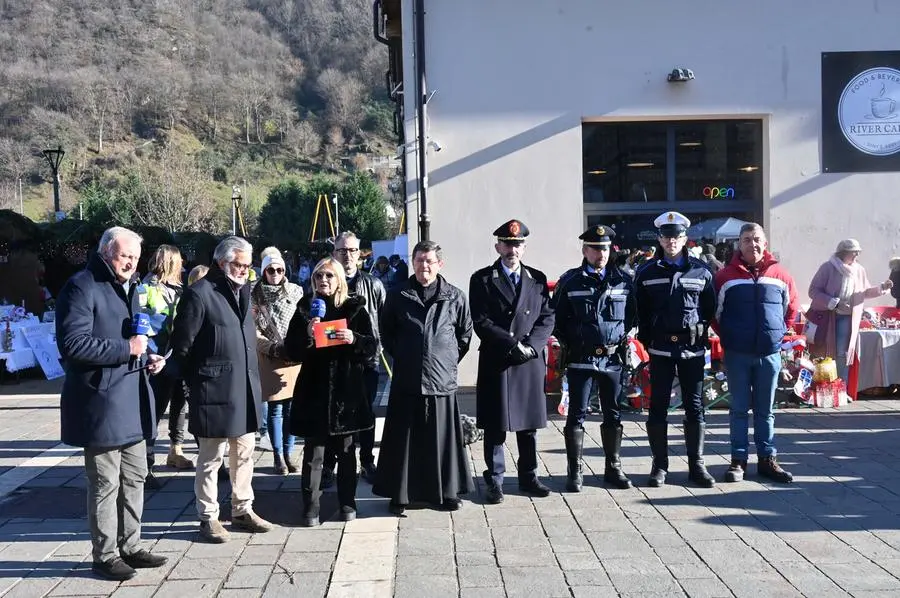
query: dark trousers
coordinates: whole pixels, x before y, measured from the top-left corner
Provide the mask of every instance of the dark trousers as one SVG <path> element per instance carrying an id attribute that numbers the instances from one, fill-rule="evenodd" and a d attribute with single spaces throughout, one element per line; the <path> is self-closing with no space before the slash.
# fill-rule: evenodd
<path id="1" fill-rule="evenodd" d="M 573 428 L 582 426 L 588 410 L 592 385 L 597 384 L 604 427 L 617 427 L 620 423 L 620 414 L 618 402 L 621 383 L 621 366 L 616 365 L 601 371 L 571 368 L 567 368 L 567 378 L 569 390 L 569 405 L 566 423 L 566 428 Z"/>
<path id="2" fill-rule="evenodd" d="M 373 452 L 375 443 L 375 428 L 359 432 L 358 436 L 360 449 L 359 458 L 361 464 L 374 464 L 375 460 Z M 372 367 L 367 367 L 364 372 L 364 379 L 366 386 L 366 392 L 373 410 L 375 409 L 375 402 L 377 394 L 379 376 L 376 368 Z"/>
<path id="3" fill-rule="evenodd" d="M 319 502 L 322 492 L 320 487 L 323 465 L 326 454 L 336 455 L 338 464 L 337 479 L 338 500 L 341 506 L 355 506 L 355 496 L 357 483 L 356 456 L 352 434 L 334 436 L 305 438 L 302 465 L 302 477 L 301 484 L 305 502 L 304 506 L 305 516 L 318 516 Z"/>
<path id="4" fill-rule="evenodd" d="M 184 441 L 186 426 L 186 407 L 187 401 L 181 379 L 170 376 L 163 372 L 150 378 L 150 383 L 154 393 L 157 423 L 161 420 L 167 408 L 169 408 L 169 421 L 168 425 L 169 437 L 172 444 L 180 444 Z"/>
<path id="5" fill-rule="evenodd" d="M 651 394 L 648 424 L 666 424 L 674 377 L 677 371 L 680 383 L 683 406 L 685 410 L 685 422 L 704 422 L 705 414 L 702 398 L 702 391 L 705 362 L 704 356 L 682 359 L 650 354 L 650 364 Z"/>
<path id="6" fill-rule="evenodd" d="M 502 485 L 505 471 L 504 445 L 506 437 L 506 432 L 501 430 L 485 430 L 483 445 L 484 449 L 484 458 L 486 466 L 485 476 L 491 478 L 496 485 Z M 517 461 L 518 477 L 520 483 L 530 481 L 536 478 L 537 464 L 536 430 L 535 429 L 515 431 L 519 456 Z"/>

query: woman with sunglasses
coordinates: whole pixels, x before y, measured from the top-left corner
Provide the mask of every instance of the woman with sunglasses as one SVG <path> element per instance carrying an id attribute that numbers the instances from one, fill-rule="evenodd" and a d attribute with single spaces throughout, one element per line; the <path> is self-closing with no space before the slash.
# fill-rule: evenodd
<path id="1" fill-rule="evenodd" d="M 343 266 L 332 258 L 325 258 L 316 265 L 312 274 L 313 294 L 303 300 L 290 324 L 284 345 L 286 357 L 303 363 L 293 397 L 291 432 L 305 439 L 302 464 L 303 525 L 309 527 L 319 525 L 320 485 L 326 451 L 338 455 L 337 489 L 342 521 L 352 521 L 356 516 L 357 465 L 353 438 L 354 433 L 374 428 L 374 418 L 366 391 L 365 366 L 376 354 L 378 344 L 374 335 L 363 297 L 349 294 Z M 346 326 L 329 331 L 329 346 L 315 346 L 315 324 L 329 321 L 344 321 Z M 315 308 L 322 308 L 317 300 L 324 302 L 324 317 L 319 317 Z"/>
<path id="2" fill-rule="evenodd" d="M 268 404 L 268 432 L 270 436 L 274 460 L 274 470 L 276 474 L 296 473 L 299 469 L 291 457 L 296 438 L 290 434 L 290 417 L 293 392 L 300 369 L 300 365 L 285 360 L 281 353 L 288 328 L 303 294 L 302 289 L 297 285 L 286 281 L 285 262 L 279 249 L 270 246 L 261 253 L 262 278 L 253 288 L 251 299 L 257 331 L 257 348 L 259 356 L 260 378 L 264 399 Z"/>

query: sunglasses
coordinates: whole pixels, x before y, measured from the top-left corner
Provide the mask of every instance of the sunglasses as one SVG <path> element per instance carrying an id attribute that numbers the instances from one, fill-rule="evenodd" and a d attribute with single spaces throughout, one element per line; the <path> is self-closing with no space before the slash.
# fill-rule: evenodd
<path id="1" fill-rule="evenodd" d="M 335 276 L 335 274 L 331 272 L 318 272 L 313 275 L 315 279 L 319 280 L 326 279 L 333 279 Z"/>
<path id="2" fill-rule="evenodd" d="M 266 273 L 271 274 L 283 274 L 285 269 L 281 268 L 270 267 L 266 269 Z"/>

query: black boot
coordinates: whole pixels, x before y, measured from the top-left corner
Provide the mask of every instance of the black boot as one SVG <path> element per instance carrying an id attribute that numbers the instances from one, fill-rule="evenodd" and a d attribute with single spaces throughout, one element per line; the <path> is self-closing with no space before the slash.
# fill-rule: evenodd
<path id="1" fill-rule="evenodd" d="M 356 505 L 355 497 L 358 483 L 357 466 L 355 447 L 351 444 L 348 450 L 338 456 L 337 475 L 337 491 L 339 503 L 342 509 L 342 516 L 347 516 L 350 509 L 355 517 Z M 344 519 L 344 521 L 350 521 L 350 519 Z"/>
<path id="2" fill-rule="evenodd" d="M 623 430 L 622 424 L 619 424 L 614 427 L 601 426 L 601 438 L 606 460 L 604 478 L 604 482 L 612 485 L 620 489 L 627 489 L 632 487 L 630 480 L 626 477 L 621 467 L 620 452 Z"/>
<path id="3" fill-rule="evenodd" d="M 320 485 L 322 476 L 322 457 L 317 458 L 309 453 L 318 451 L 305 449 L 302 461 L 301 476 L 302 516 L 301 523 L 302 527 L 315 527 L 319 525 L 320 498 L 322 493 Z"/>
<path id="4" fill-rule="evenodd" d="M 582 455 L 584 438 L 584 430 L 582 426 L 572 428 L 568 427 L 564 428 L 564 436 L 567 458 L 567 475 L 566 490 L 570 492 L 581 492 L 583 484 L 582 465 L 581 459 Z"/>
<path id="5" fill-rule="evenodd" d="M 669 467 L 668 455 L 667 432 L 667 424 L 651 424 L 647 423 L 647 433 L 651 451 L 653 458 L 653 463 L 650 475 L 648 479 L 648 486 L 653 487 L 659 487 L 665 484 L 667 472 Z"/>
<path id="6" fill-rule="evenodd" d="M 690 422 L 684 421 L 684 433 L 689 465 L 689 479 L 700 487 L 711 488 L 715 485 L 715 479 L 708 473 L 703 459 L 705 431 L 705 423 L 701 422 Z"/>

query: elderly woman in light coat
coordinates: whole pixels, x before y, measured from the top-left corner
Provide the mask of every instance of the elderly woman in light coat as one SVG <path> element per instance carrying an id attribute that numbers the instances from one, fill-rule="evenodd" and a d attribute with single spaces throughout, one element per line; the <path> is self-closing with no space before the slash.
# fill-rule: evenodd
<path id="1" fill-rule="evenodd" d="M 814 326 L 815 334 L 808 338 L 813 355 L 833 357 L 837 363 L 838 375 L 846 384 L 849 366 L 853 363 L 858 351 L 858 333 L 865 300 L 878 297 L 886 293 L 893 285 L 889 279 L 877 286 L 871 286 L 864 267 L 857 260 L 861 247 L 856 239 L 845 239 L 838 244 L 835 254 L 818 269 L 809 287 L 809 297 L 813 300 L 806 319 Z"/>
<path id="2" fill-rule="evenodd" d="M 301 287 L 287 281 L 285 262 L 280 251 L 274 247 L 268 247 L 261 254 L 261 278 L 252 291 L 251 296 L 257 332 L 257 343 L 263 399 L 268 402 L 268 432 L 271 438 L 275 474 L 297 473 L 298 467 L 292 457 L 295 439 L 289 430 L 289 426 L 293 392 L 301 365 L 284 360 L 282 355 L 284 339 L 291 320 L 303 295 Z"/>

